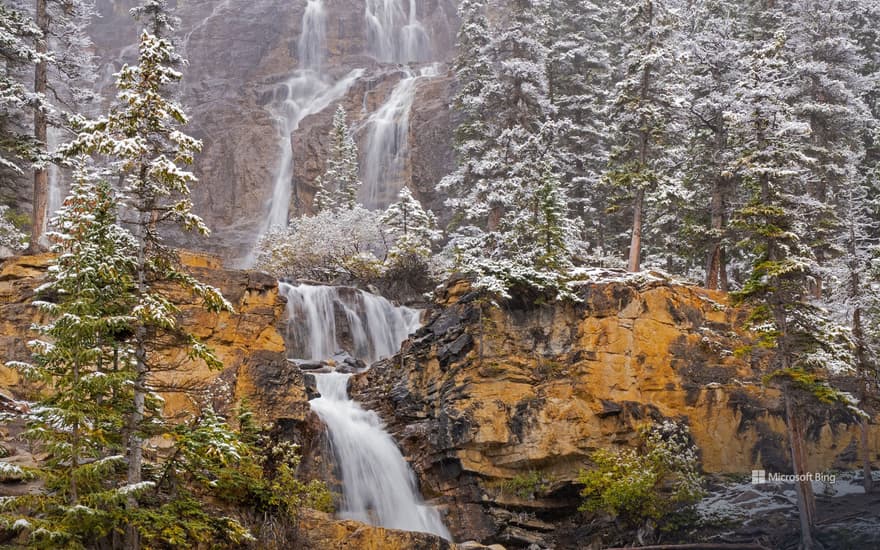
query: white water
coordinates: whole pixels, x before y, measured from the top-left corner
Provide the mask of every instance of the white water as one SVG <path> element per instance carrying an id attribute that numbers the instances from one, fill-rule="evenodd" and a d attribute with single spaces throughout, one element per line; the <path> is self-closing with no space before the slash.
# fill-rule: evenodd
<path id="1" fill-rule="evenodd" d="M 314 373 L 319 397 L 309 402 L 326 426 L 340 472 L 343 491 L 343 501 L 339 513 L 341 517 L 390 528 L 433 533 L 446 538 L 451 538 L 436 509 L 424 503 L 419 494 L 415 477 L 392 438 L 385 430 L 381 420 L 375 412 L 365 410 L 348 396 L 347 387 L 351 374 L 333 373 Z M 420 326 L 419 311 L 409 308 L 395 306 L 382 297 L 351 288 L 279 283 L 279 292 L 288 299 L 288 320 L 287 339 L 289 352 L 294 358 L 316 360 L 330 359 L 341 347 L 338 337 L 345 327 L 338 326 L 337 321 L 344 321 L 350 333 L 354 349 L 345 351 L 368 362 L 395 354 L 404 340 Z"/>
<path id="2" fill-rule="evenodd" d="M 338 462 L 342 478 L 344 503 L 339 513 L 342 517 L 390 528 L 432 533 L 451 540 L 451 535 L 444 525 L 437 510 L 423 502 L 418 492 L 414 475 L 391 437 L 385 430 L 377 414 L 362 408 L 348 397 L 347 387 L 350 374 L 328 373 L 315 375 L 319 397 L 310 402 L 312 408 L 327 426 L 333 450 Z"/>
<path id="3" fill-rule="evenodd" d="M 326 360 L 344 348 L 339 338 L 346 329 L 350 333 L 352 349 L 343 350 L 368 364 L 382 358 L 391 356 L 399 350 L 402 342 L 420 326 L 420 312 L 414 309 L 395 306 L 384 298 L 352 288 L 279 283 L 279 292 L 287 298 L 288 325 L 287 330 L 288 349 L 292 357 L 311 360 Z M 344 318 L 344 325 L 337 327 L 337 321 Z M 337 311 L 342 315 L 337 320 Z"/>
<path id="4" fill-rule="evenodd" d="M 331 84 L 326 77 L 315 71 L 308 69 L 296 71 L 293 76 L 276 89 L 272 110 L 279 128 L 279 148 L 281 152 L 276 169 L 268 217 L 264 222 L 262 234 L 272 227 L 277 226 L 286 227 L 288 221 L 289 205 L 292 192 L 293 156 L 291 136 L 298 128 L 301 121 L 308 116 L 320 112 L 345 95 L 350 87 L 363 73 L 363 69 L 353 70 L 336 83 Z"/>
<path id="5" fill-rule="evenodd" d="M 62 172 L 56 163 L 49 163 L 47 168 L 48 176 L 47 205 L 44 222 L 44 227 L 50 230 L 56 229 L 51 226 L 51 221 L 54 217 L 56 212 L 61 206 L 65 196 L 65 192 Z M 47 143 L 49 151 L 55 151 L 58 145 L 63 139 L 60 135 L 60 130 L 52 125 L 47 130 Z M 48 235 L 44 233 L 41 244 L 48 247 L 49 243 Z"/>
<path id="6" fill-rule="evenodd" d="M 418 17 L 416 0 L 367 0 L 365 14 L 368 42 L 371 54 L 378 60 L 383 62 L 406 63 L 430 60 L 431 46 L 429 37 Z"/>
<path id="7" fill-rule="evenodd" d="M 368 136 L 362 169 L 362 185 L 359 198 L 361 203 L 369 209 L 378 209 L 385 208 L 396 200 L 402 182 L 409 150 L 408 138 L 410 117 L 418 81 L 423 78 L 438 76 L 439 68 L 435 63 L 416 72 L 408 68 L 404 68 L 406 75 L 395 87 L 386 102 L 370 116 L 367 122 Z"/>

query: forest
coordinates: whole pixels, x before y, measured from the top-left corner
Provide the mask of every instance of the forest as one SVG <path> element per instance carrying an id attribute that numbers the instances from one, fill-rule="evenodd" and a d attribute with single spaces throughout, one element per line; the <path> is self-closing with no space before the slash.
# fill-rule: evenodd
<path id="1" fill-rule="evenodd" d="M 762 387 L 774 390 L 787 462 L 796 476 L 815 469 L 811 438 L 821 417 L 859 432 L 850 463 L 871 495 L 880 379 L 880 6 L 872 0 L 460 0 L 455 2 L 453 55 L 437 62 L 420 2 L 348 2 L 366 14 L 367 67 L 392 65 L 404 74 L 390 94 L 410 92 L 433 77 L 449 79 L 449 170 L 430 174 L 436 183 L 429 193 L 413 184 L 392 185 L 391 168 L 405 174 L 401 143 L 414 140 L 411 126 L 377 139 L 379 124 L 413 124 L 410 112 L 358 114 L 342 101 L 364 72 L 327 73 L 331 2 L 302 1 L 300 34 L 290 39 L 297 65 L 275 117 L 281 151 L 272 192 L 244 255 L 223 258 L 227 266 L 266 272 L 286 299 L 291 327 L 301 317 L 332 325 L 348 315 L 352 362 L 360 377 L 372 361 L 407 353 L 406 337 L 427 334 L 407 317 L 408 307 L 435 311 L 462 306 L 441 297 L 464 279 L 478 318 L 466 333 L 475 344 L 467 363 L 484 370 L 505 311 L 597 309 L 593 289 L 616 284 L 645 293 L 654 284 L 697 289 L 743 313 L 727 324 L 740 343 L 718 352 L 717 364 L 741 359 Z M 181 85 L 193 69 L 184 57 L 191 36 L 167 0 L 146 0 L 129 12 L 138 33 L 135 55 L 104 83 L 103 56 L 93 38 L 102 5 L 91 0 L 5 0 L 0 7 L 0 259 L 49 254 L 48 266 L 29 303 L 34 326 L 20 326 L 30 357 L 0 356 L 28 385 L 27 395 L 6 396 L 3 417 L 42 458 L 26 468 L 0 460 L 0 478 L 39 488 L 0 499 L 0 543 L 32 548 L 296 548 L 302 509 L 339 510 L 338 487 L 301 469 L 304 448 L 262 423 L 244 398 L 232 409 L 217 412 L 206 388 L 188 386 L 173 374 L 195 363 L 223 373 L 223 363 L 202 333 L 185 323 L 180 295 L 212 315 L 234 315 L 238 306 L 186 265 L 181 248 L 200 250 L 211 231 L 201 214 L 205 200 L 192 189 L 217 185 L 196 170 L 205 139 L 195 137 Z M 659 542 L 661 528 L 706 497 L 697 442 L 685 424 L 665 418 L 635 431 L 628 448 L 595 448 L 566 479 L 579 495 L 571 514 L 603 514 L 640 543 Z M 793 483 L 799 549 L 838 548 L 820 533 L 814 483 L 803 478 Z M 328 122 L 315 140 L 324 148 L 314 182 L 295 182 L 300 123 L 322 114 Z M 323 394 L 340 390 L 293 358 L 336 367 L 342 343 L 290 358 Z M 529 468 L 501 483 L 512 494 L 552 494 L 550 479 Z M 164 409 L 169 391 L 189 394 L 197 413 L 172 416 Z M 394 347 L 369 341 L 378 311 L 389 319 Z M 362 291 L 358 300 L 301 289 L 302 284 Z M 287 329 L 288 349 L 318 335 L 315 329 Z M 648 481 L 609 485 L 608 478 L 651 471 Z M 228 1 L 217 3 L 208 19 L 236 16 Z M 451 537 L 442 521 L 411 530 Z M 724 374 L 706 384 L 726 384 L 736 376 Z M 349 403 L 345 384 L 335 401 Z M 390 157 L 376 147 L 396 146 Z"/>

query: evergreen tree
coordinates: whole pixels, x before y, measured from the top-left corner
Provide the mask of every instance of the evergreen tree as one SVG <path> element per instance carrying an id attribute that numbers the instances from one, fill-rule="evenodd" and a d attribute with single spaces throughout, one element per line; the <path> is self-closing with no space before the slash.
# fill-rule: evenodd
<path id="1" fill-rule="evenodd" d="M 677 15 L 670 0 L 641 0 L 632 5 L 622 6 L 617 18 L 622 34 L 618 63 L 623 73 L 622 80 L 617 84 L 612 113 L 612 132 L 614 143 L 611 158 L 611 169 L 607 177 L 613 186 L 631 199 L 631 232 L 628 267 L 630 271 L 639 271 L 641 264 L 647 201 L 656 202 L 658 207 L 668 206 L 668 202 L 680 194 L 678 178 L 675 169 L 677 154 L 672 146 L 670 137 L 676 134 L 678 100 L 675 45 L 678 35 Z"/>
<path id="2" fill-rule="evenodd" d="M 389 251 L 389 255 L 392 260 L 399 257 L 416 256 L 422 258 L 430 258 L 433 244 L 440 239 L 441 235 L 437 228 L 437 222 L 433 212 L 424 209 L 408 188 L 404 187 L 398 194 L 398 201 L 389 206 L 382 216 L 381 222 L 389 231 L 394 240 L 394 244 Z"/>
<path id="3" fill-rule="evenodd" d="M 832 260 L 825 272 L 830 275 L 831 286 L 830 301 L 837 321 L 849 327 L 855 347 L 855 365 L 860 384 L 859 393 L 859 406 L 864 413 L 861 419 L 861 447 L 865 492 L 870 493 L 873 489 L 871 451 L 868 442 L 868 433 L 871 414 L 876 413 L 878 397 L 877 390 L 880 379 L 880 337 L 880 283 L 880 269 L 877 264 L 880 257 L 876 233 L 878 222 L 872 215 L 870 195 L 877 195 L 876 181 L 871 177 L 862 184 L 846 190 L 842 215 L 844 230 L 838 244 L 844 250 L 844 254 Z"/>
<path id="4" fill-rule="evenodd" d="M 0 7 L 0 66 L 0 169 L 7 170 L 18 174 L 22 173 L 21 160 L 33 160 L 37 152 L 37 145 L 31 136 L 27 136 L 17 128 L 17 119 L 25 109 L 36 108 L 42 103 L 42 99 L 23 85 L 19 77 L 23 70 L 33 66 L 38 58 L 36 50 L 28 43 L 41 34 L 40 30 L 23 14 L 4 3 Z"/>
<path id="5" fill-rule="evenodd" d="M 608 144 L 607 109 L 610 80 L 610 40 L 605 31 L 605 22 L 610 10 L 605 6 L 601 7 L 590 0 L 550 0 L 547 5 L 549 21 L 547 67 L 549 99 L 555 109 L 554 118 L 559 122 L 554 155 L 560 178 L 568 183 L 573 215 L 584 220 L 584 231 L 579 239 L 592 245 L 595 255 L 603 256 L 608 223 L 603 193 L 599 193 L 599 183 L 608 163 Z"/>
<path id="6" fill-rule="evenodd" d="M 39 151 L 34 160 L 33 207 L 30 249 L 33 253 L 42 249 L 46 223 L 48 216 L 49 164 L 58 160 L 49 149 L 49 127 L 66 127 L 66 119 L 71 113 L 80 112 L 84 106 L 97 99 L 93 88 L 95 71 L 92 55 L 93 47 L 86 28 L 96 14 L 93 0 L 35 0 L 35 23 L 40 32 L 34 39 L 34 49 L 36 53 L 33 92 L 42 102 L 33 108 L 33 135 Z"/>
<path id="7" fill-rule="evenodd" d="M 483 0 L 462 0 L 458 9 L 461 25 L 458 33 L 457 56 L 453 66 L 458 90 L 451 101 L 460 119 L 455 129 L 455 148 L 457 168 L 440 182 L 439 188 L 448 195 L 447 204 L 458 216 L 456 223 L 461 222 L 467 207 L 469 195 L 482 177 L 487 167 L 482 161 L 492 142 L 493 125 L 484 94 L 485 90 L 492 78 L 492 67 L 487 49 L 491 40 L 491 34 Z"/>
<path id="8" fill-rule="evenodd" d="M 212 351 L 180 328 L 176 319 L 177 308 L 171 302 L 169 285 L 182 287 L 200 297 L 205 307 L 212 311 L 231 310 L 231 306 L 217 289 L 201 283 L 184 271 L 174 250 L 164 243 L 160 229 L 170 225 L 207 234 L 208 230 L 200 218 L 192 212 L 189 186 L 196 181 L 195 175 L 181 167 L 191 163 L 201 144 L 178 129 L 188 121 L 183 108 L 169 97 L 168 85 L 181 79 L 181 74 L 171 66 L 181 62 L 170 40 L 144 30 L 140 35 L 138 65 L 122 67 L 117 80 L 117 102 L 106 117 L 81 122 L 82 130 L 76 139 L 64 148 L 66 153 L 103 155 L 110 159 L 124 186 L 119 203 L 137 243 L 133 337 L 136 371 L 133 402 L 126 429 L 127 441 L 128 483 L 136 487 L 142 480 L 144 439 L 167 430 L 159 410 L 149 404 L 157 372 L 175 368 L 166 364 L 160 351 L 170 346 L 185 346 L 191 360 L 202 360 L 212 367 L 220 366 Z M 169 32 L 173 18 L 167 13 L 164 0 L 151 0 L 132 12 L 147 18 L 146 26 L 156 32 Z M 130 549 L 138 547 L 138 535 L 132 523 L 126 530 L 126 544 Z M 128 503 L 133 509 L 137 504 L 133 497 Z"/>
<path id="9" fill-rule="evenodd" d="M 735 213 L 735 223 L 742 236 L 741 246 L 751 254 L 753 268 L 750 277 L 735 295 L 738 300 L 751 304 L 750 325 L 775 352 L 767 378 L 781 389 L 784 398 L 794 474 L 806 474 L 805 436 L 803 423 L 804 407 L 813 402 L 849 404 L 849 398 L 826 382 L 829 375 L 850 371 L 853 361 L 849 340 L 842 328 L 829 320 L 827 314 L 810 302 L 810 288 L 818 274 L 818 265 L 807 235 L 818 204 L 806 194 L 803 184 L 808 173 L 804 151 L 809 145 L 809 126 L 797 120 L 791 101 L 797 91 L 796 80 L 790 77 L 794 65 L 786 55 L 786 35 L 780 31 L 772 41 L 754 50 L 747 60 L 748 72 L 736 91 L 743 102 L 732 115 L 744 182 L 751 194 L 749 201 Z M 812 533 L 815 522 L 815 501 L 810 481 L 796 483 L 804 548 L 813 548 Z"/>
<path id="10" fill-rule="evenodd" d="M 682 250 L 680 255 L 688 259 L 688 265 L 705 269 L 702 277 L 707 288 L 728 290 L 728 263 L 735 250 L 731 243 L 729 226 L 733 205 L 737 199 L 738 173 L 736 152 L 730 140 L 730 122 L 726 116 L 738 102 L 734 94 L 737 80 L 743 77 L 742 59 L 747 55 L 749 43 L 739 30 L 745 25 L 741 7 L 726 0 L 715 0 L 698 4 L 683 23 L 683 49 L 688 74 L 687 153 L 683 183 L 690 202 L 677 212 L 680 218 L 680 230 L 676 232 Z"/>
<path id="11" fill-rule="evenodd" d="M 810 126 L 810 140 L 804 153 L 812 159 L 806 191 L 819 203 L 825 205 L 811 224 L 810 242 L 821 266 L 830 257 L 843 251 L 835 247 L 834 236 L 839 217 L 835 209 L 836 198 L 859 185 L 860 171 L 864 158 L 864 139 L 873 118 L 863 99 L 872 82 L 861 74 L 867 63 L 856 42 L 856 32 L 852 25 L 856 17 L 865 7 L 864 2 L 842 1 L 822 2 L 800 0 L 786 4 L 787 28 L 791 29 L 787 44 L 794 60 L 798 89 L 792 100 L 798 117 Z M 817 297 L 822 295 L 821 285 L 817 284 L 813 290 Z"/>
<path id="12" fill-rule="evenodd" d="M 12 222 L 9 218 L 9 208 L 5 205 L 0 205 L 0 256 L 11 251 L 16 251 L 22 248 L 25 242 L 26 237 Z"/>
<path id="13" fill-rule="evenodd" d="M 479 4 L 465 3 L 466 32 L 459 39 L 474 49 L 463 53 L 460 62 L 464 79 L 458 101 L 467 109 L 459 133 L 459 170 L 446 183 L 462 192 L 448 203 L 458 210 L 458 227 L 448 247 L 456 268 L 475 276 L 480 287 L 505 296 L 510 285 L 524 285 L 564 294 L 562 268 L 570 265 L 571 249 L 560 252 L 561 261 L 524 251 L 523 247 L 536 227 L 556 223 L 557 213 L 566 221 L 559 226 L 571 227 L 567 205 L 556 213 L 558 193 L 547 188 L 562 189 L 556 185 L 558 167 L 552 154 L 560 127 L 554 118 L 555 109 L 548 96 L 546 31 L 548 23 L 546 3 L 521 0 L 500 28 L 488 32 Z M 467 59 L 475 60 L 474 68 L 464 68 Z M 556 258 L 555 240 L 547 244 Z M 477 76 L 488 70 L 489 79 Z M 486 122 L 488 113 L 492 113 L 492 122 Z"/>
<path id="14" fill-rule="evenodd" d="M 347 114 L 340 104 L 334 115 L 331 133 L 331 148 L 324 175 L 317 182 L 318 191 L 315 197 L 315 203 L 316 211 L 328 210 L 353 209 L 357 203 L 358 191 L 361 185 L 358 173 L 358 150 L 356 142 L 347 122 Z"/>
<path id="15" fill-rule="evenodd" d="M 44 490 L 14 498 L 5 504 L 2 519 L 6 525 L 25 530 L 30 548 L 83 548 L 108 535 L 128 496 L 148 487 L 125 485 L 122 430 L 132 397 L 134 350 L 125 341 L 134 320 L 132 309 L 136 303 L 134 273 L 136 244 L 131 235 L 116 224 L 116 199 L 106 181 L 80 164 L 71 191 L 54 221 L 59 230 L 51 235 L 57 256 L 50 268 L 50 279 L 38 292 L 56 299 L 36 303 L 50 320 L 39 328 L 42 337 L 32 343 L 35 364 L 13 363 L 26 378 L 52 388 L 52 393 L 42 398 L 27 416 L 27 427 L 22 435 L 48 456 L 34 473 L 44 481 Z"/>

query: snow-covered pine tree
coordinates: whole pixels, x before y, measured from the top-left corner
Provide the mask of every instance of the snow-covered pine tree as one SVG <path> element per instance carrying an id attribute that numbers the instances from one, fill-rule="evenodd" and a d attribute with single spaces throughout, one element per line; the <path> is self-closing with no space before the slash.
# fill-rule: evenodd
<path id="1" fill-rule="evenodd" d="M 125 460 L 123 431 L 132 398 L 132 383 L 135 377 L 134 350 L 127 340 L 135 317 L 131 314 L 136 303 L 134 273 L 137 243 L 129 232 L 116 225 L 117 203 L 109 185 L 98 173 L 87 169 L 81 159 L 69 194 L 54 221 L 57 231 L 51 235 L 55 257 L 49 271 L 49 280 L 37 292 L 52 299 L 36 303 L 49 320 L 39 327 L 40 337 L 32 342 L 34 363 L 12 363 L 26 378 L 51 388 L 26 415 L 27 425 L 22 435 L 47 457 L 31 473 L 45 482 L 41 491 L 12 498 L 5 506 L 1 521 L 8 527 L 25 531 L 29 547 L 81 548 L 94 543 L 113 531 L 113 523 L 132 490 L 143 490 L 148 486 L 130 487 L 120 472 Z"/>
<path id="2" fill-rule="evenodd" d="M 23 249 L 26 239 L 26 235 L 20 231 L 10 219 L 10 209 L 5 205 L 0 205 L 0 258 L 4 256 Z"/>
<path id="3" fill-rule="evenodd" d="M 810 126 L 809 146 L 804 151 L 811 159 L 807 193 L 823 206 L 810 226 L 810 241 L 821 266 L 831 257 L 843 251 L 835 246 L 834 238 L 840 217 L 834 206 L 836 198 L 858 185 L 865 154 L 864 145 L 866 134 L 875 121 L 863 98 L 874 83 L 862 74 L 869 61 L 863 56 L 856 41 L 856 31 L 853 24 L 866 7 L 867 2 L 846 0 L 827 1 L 799 0 L 785 4 L 786 28 L 790 29 L 787 43 L 794 61 L 798 90 L 793 102 L 798 117 Z M 821 278 L 813 291 L 817 297 L 822 296 Z"/>
<path id="4" fill-rule="evenodd" d="M 680 193 L 680 183 L 675 172 L 678 155 L 674 147 L 677 128 L 680 92 L 675 88 L 679 83 L 675 50 L 679 23 L 673 0 L 640 0 L 632 4 L 620 3 L 615 21 L 619 29 L 620 50 L 613 62 L 623 71 L 622 80 L 617 84 L 611 114 L 611 129 L 613 144 L 610 170 L 606 176 L 609 182 L 631 202 L 631 224 L 628 267 L 630 271 L 639 271 L 642 260 L 643 237 L 646 224 L 646 209 L 649 199 L 658 208 L 668 208 Z"/>
<path id="5" fill-rule="evenodd" d="M 485 89 L 492 78 L 492 64 L 487 48 L 491 41 L 491 33 L 486 15 L 484 0 L 462 0 L 458 9 L 461 25 L 458 33 L 457 56 L 453 65 L 457 87 L 452 103 L 457 113 L 459 121 L 455 129 L 456 169 L 441 180 L 438 188 L 448 196 L 447 204 L 456 214 L 455 224 L 461 223 L 472 191 L 483 176 L 487 167 L 482 161 L 493 140 L 492 134 L 495 130 L 491 122 L 493 118 L 489 113 L 484 95 Z"/>
<path id="6" fill-rule="evenodd" d="M 880 356 L 880 297 L 880 249 L 876 235 L 880 222 L 873 215 L 874 203 L 869 197 L 878 196 L 877 179 L 869 175 L 861 183 L 844 190 L 840 208 L 843 231 L 836 243 L 845 253 L 830 260 L 825 270 L 830 282 L 828 299 L 836 321 L 850 328 L 855 348 L 855 365 L 860 384 L 858 399 L 860 408 L 865 414 L 860 420 L 862 465 L 864 473 L 863 485 L 867 494 L 873 490 L 871 455 L 868 437 L 870 419 L 877 411 L 880 400 L 880 370 L 878 363 Z"/>
<path id="7" fill-rule="evenodd" d="M 181 61 L 169 39 L 144 30 L 140 35 L 138 65 L 122 67 L 117 78 L 117 100 L 107 116 L 91 121 L 81 121 L 81 130 L 77 138 L 62 149 L 68 154 L 103 155 L 111 162 L 123 185 L 119 202 L 125 224 L 130 226 L 137 243 L 133 337 L 136 371 L 133 400 L 127 428 L 128 483 L 136 487 L 142 480 L 144 439 L 167 430 L 162 418 L 146 406 L 153 391 L 156 373 L 171 368 L 159 352 L 166 346 L 186 347 L 190 360 L 202 360 L 211 367 L 221 366 L 212 351 L 180 327 L 176 319 L 177 310 L 170 298 L 170 287 L 178 286 L 194 293 L 209 311 L 231 311 L 232 307 L 217 289 L 200 282 L 185 271 L 176 252 L 164 242 L 161 230 L 170 226 L 207 234 L 209 230 L 193 211 L 189 186 L 197 181 L 195 176 L 183 167 L 192 163 L 194 154 L 202 147 L 200 142 L 181 131 L 188 119 L 181 105 L 170 98 L 170 85 L 180 80 L 181 74 L 172 67 Z M 173 21 L 164 0 L 149 0 L 131 13 L 143 18 L 147 29 L 165 33 L 170 32 Z M 138 533 L 133 523 L 126 527 L 126 548 L 138 548 Z M 133 507 L 138 504 L 132 499 L 128 504 Z"/>
<path id="8" fill-rule="evenodd" d="M 568 194 L 550 161 L 545 161 L 541 179 L 528 188 L 519 191 L 525 196 L 515 198 L 514 204 L 521 207 L 514 213 L 504 218 L 502 229 L 503 244 L 509 256 L 515 258 L 516 263 L 559 276 L 561 280 L 573 266 L 572 258 L 580 246 L 580 220 L 570 219 Z"/>
<path id="9" fill-rule="evenodd" d="M 806 459 L 803 408 L 814 402 L 850 404 L 850 399 L 827 382 L 828 375 L 851 371 L 854 360 L 846 330 L 831 321 L 827 313 L 811 303 L 811 286 L 818 274 L 818 266 L 807 236 L 817 206 L 803 185 L 809 173 L 808 158 L 804 153 L 809 144 L 809 126 L 798 120 L 791 102 L 798 92 L 792 60 L 786 56 L 786 35 L 780 30 L 770 42 L 755 41 L 755 48 L 746 61 L 747 73 L 739 80 L 736 93 L 741 103 L 727 114 L 731 121 L 731 134 L 741 155 L 739 161 L 744 184 L 751 194 L 748 202 L 736 211 L 734 223 L 742 238 L 740 245 L 752 258 L 751 275 L 734 297 L 752 306 L 748 324 L 761 336 L 764 345 L 775 351 L 766 378 L 783 392 L 794 474 L 806 474 Z M 813 548 L 813 528 L 815 524 L 815 501 L 810 481 L 796 483 L 803 547 Z"/>
<path id="10" fill-rule="evenodd" d="M 97 98 L 97 93 L 93 90 L 95 71 L 92 42 L 87 32 L 87 27 L 96 13 L 94 0 L 35 0 L 34 9 L 36 27 L 41 31 L 34 41 L 34 49 L 38 54 L 35 66 L 33 91 L 43 102 L 42 106 L 34 108 L 33 132 L 40 151 L 34 162 L 33 205 L 30 250 L 36 252 L 42 249 L 46 222 L 48 218 L 49 178 L 49 164 L 58 160 L 49 147 L 49 127 L 62 128 L 66 126 L 66 118 L 73 113 L 81 112 L 83 107 Z"/>
<path id="11" fill-rule="evenodd" d="M 357 203 L 358 191 L 361 185 L 358 172 L 358 147 L 347 121 L 347 115 L 343 107 L 339 105 L 334 115 L 330 136 L 331 140 L 331 146 L 324 173 L 317 182 L 318 191 L 315 196 L 315 211 L 327 210 L 352 209 Z"/>
<path id="12" fill-rule="evenodd" d="M 749 42 L 743 38 L 740 30 L 745 24 L 741 8 L 728 0 L 713 0 L 695 5 L 682 22 L 682 48 L 688 76 L 686 124 L 688 137 L 684 187 L 690 199 L 678 213 L 680 220 L 680 230 L 676 232 L 682 247 L 680 255 L 686 258 L 696 274 L 705 269 L 703 278 L 706 288 L 728 290 L 728 262 L 733 251 L 729 228 L 731 212 L 737 196 L 738 178 L 735 162 L 736 153 L 729 140 L 729 122 L 725 115 L 738 100 L 733 94 L 736 81 L 743 76 L 741 60 L 746 56 Z"/>
<path id="13" fill-rule="evenodd" d="M 472 5 L 467 28 L 473 33 L 467 37 L 477 50 L 468 52 L 478 69 L 491 71 L 488 78 L 463 83 L 469 94 L 461 99 L 467 107 L 464 126 L 460 127 L 459 154 L 460 169 L 451 179 L 462 193 L 449 202 L 458 209 L 457 217 L 462 222 L 449 242 L 448 255 L 454 257 L 455 268 L 475 276 L 478 287 L 506 296 L 508 287 L 515 285 L 531 286 L 556 294 L 564 293 L 561 283 L 565 275 L 549 267 L 556 261 L 542 261 L 539 254 L 523 253 L 525 243 L 534 242 L 536 225 L 540 225 L 542 197 L 538 196 L 549 170 L 555 172 L 551 180 L 558 181 L 553 155 L 554 146 L 559 127 L 553 117 L 554 107 L 548 98 L 546 33 L 547 23 L 547 6 L 541 1 L 518 0 L 509 18 L 499 22 L 500 28 L 485 33 L 482 26 L 483 17 L 477 6 Z M 479 115 L 492 113 L 492 124 L 479 122 Z M 567 221 L 570 215 L 567 211 L 562 214 Z"/>
<path id="14" fill-rule="evenodd" d="M 30 91 L 21 81 L 21 73 L 34 66 L 38 57 L 36 50 L 30 45 L 35 37 L 40 35 L 40 31 L 33 22 L 24 14 L 3 2 L 0 6 L 0 84 L 0 169 L 18 174 L 23 173 L 21 162 L 27 160 L 34 160 L 39 149 L 32 136 L 24 133 L 18 126 L 17 118 L 23 110 L 38 107 L 41 103 L 41 99 Z"/>
<path id="15" fill-rule="evenodd" d="M 389 206 L 382 215 L 381 222 L 389 231 L 390 235 L 395 241 L 389 252 L 389 258 L 393 261 L 398 258 L 413 256 L 423 259 L 429 258 L 432 253 L 432 247 L 441 237 L 441 233 L 438 229 L 435 215 L 429 210 L 425 210 L 408 188 L 404 187 L 398 194 L 398 200 Z"/>
<path id="16" fill-rule="evenodd" d="M 547 67 L 549 101 L 555 106 L 555 119 L 559 121 L 556 145 L 554 152 L 560 178 L 567 182 L 573 215 L 584 220 L 582 241 L 590 243 L 595 255 L 605 257 L 605 236 L 608 231 L 605 194 L 598 191 L 598 185 L 608 163 L 608 141 L 607 112 L 608 96 L 611 85 L 609 61 L 609 38 L 605 33 L 605 22 L 609 11 L 606 3 L 598 5 L 590 0 L 551 0 L 547 3 L 549 28 L 547 35 L 548 44 Z"/>

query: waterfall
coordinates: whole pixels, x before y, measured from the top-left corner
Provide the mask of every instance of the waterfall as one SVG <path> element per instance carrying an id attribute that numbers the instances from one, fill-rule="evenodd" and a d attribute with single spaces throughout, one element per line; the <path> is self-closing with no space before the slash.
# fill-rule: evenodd
<path id="1" fill-rule="evenodd" d="M 300 66 L 307 69 L 320 70 L 323 59 L 326 39 L 325 35 L 326 17 L 323 0 L 308 0 L 303 19 L 303 29 L 298 44 L 298 51 L 300 58 Z"/>
<path id="2" fill-rule="evenodd" d="M 308 0 L 302 20 L 302 31 L 297 46 L 300 65 L 290 78 L 276 88 L 269 108 L 276 120 L 279 134 L 279 146 L 280 154 L 275 171 L 272 196 L 267 207 L 268 214 L 263 223 L 260 236 L 275 226 L 287 227 L 289 206 L 292 192 L 293 156 L 291 138 L 302 120 L 308 116 L 322 111 L 346 95 L 350 87 L 363 73 L 364 69 L 354 69 L 334 84 L 322 70 L 326 46 L 326 15 L 323 0 Z M 244 263 L 252 264 L 252 257 Z"/>
<path id="3" fill-rule="evenodd" d="M 310 402 L 312 408 L 327 426 L 333 450 L 337 459 L 342 478 L 344 503 L 339 513 L 342 517 L 390 528 L 433 533 L 447 539 L 452 539 L 436 509 L 425 504 L 419 496 L 414 475 L 376 413 L 364 409 L 348 397 L 347 386 L 351 375 L 335 373 L 315 374 L 319 397 Z"/>
<path id="4" fill-rule="evenodd" d="M 424 27 L 417 17 L 416 0 L 409 0 L 405 10 L 403 0 L 367 0 L 365 16 L 367 27 L 367 38 L 371 54 L 379 61 L 385 62 L 406 63 L 430 60 L 431 52 L 430 40 Z"/>
<path id="5" fill-rule="evenodd" d="M 387 100 L 367 120 L 368 136 L 362 169 L 362 185 L 359 199 L 364 206 L 371 209 L 385 208 L 395 201 L 405 174 L 406 162 L 409 149 L 408 139 L 410 114 L 415 96 L 416 85 L 420 78 L 437 76 L 439 69 L 435 63 L 416 72 L 408 68 L 404 68 L 405 76 L 395 87 Z"/>
<path id="6" fill-rule="evenodd" d="M 50 227 L 52 218 L 55 216 L 55 212 L 60 208 L 63 202 L 65 193 L 65 189 L 63 189 L 63 175 L 61 170 L 57 164 L 53 163 L 49 163 L 47 167 L 48 176 L 47 205 L 45 215 L 45 223 L 44 227 L 50 230 L 54 230 L 56 228 Z M 47 145 L 49 151 L 56 151 L 59 142 L 63 141 L 63 137 L 60 136 L 60 130 L 53 126 L 49 126 L 47 134 Z M 43 239 L 45 245 L 49 245 L 48 236 L 44 234 Z"/>
<path id="7" fill-rule="evenodd" d="M 311 408 L 324 422 L 341 475 L 343 501 L 339 513 L 341 517 L 390 528 L 432 533 L 450 539 L 450 535 L 436 509 L 424 503 L 419 494 L 415 477 L 394 441 L 375 412 L 366 410 L 348 396 L 347 386 L 351 375 L 335 372 L 315 374 L 316 388 L 320 396 L 310 401 Z M 342 342 L 343 331 L 350 336 L 348 353 L 369 363 L 397 352 L 401 343 L 420 326 L 420 311 L 405 307 L 396 307 L 384 298 L 352 288 L 279 283 L 279 292 L 287 298 L 288 324 L 286 338 L 289 356 L 300 359 L 319 360 L 329 359 L 347 344 Z"/>
<path id="8" fill-rule="evenodd" d="M 384 298 L 352 288 L 279 283 L 279 293 L 287 298 L 288 323 L 286 336 L 289 354 L 292 358 L 315 360 L 331 359 L 338 352 L 343 350 L 368 364 L 397 352 L 401 344 L 420 325 L 420 311 L 405 307 L 396 307 Z"/>
<path id="9" fill-rule="evenodd" d="M 326 78 L 316 71 L 307 69 L 296 71 L 293 76 L 279 86 L 275 91 L 272 110 L 279 128 L 279 146 L 281 153 L 276 169 L 268 216 L 263 225 L 262 234 L 274 226 L 286 227 L 292 190 L 293 162 L 293 154 L 291 136 L 298 128 L 301 121 L 308 116 L 322 111 L 334 102 L 343 97 L 351 86 L 363 73 L 364 69 L 354 69 L 335 84 L 329 84 Z"/>

